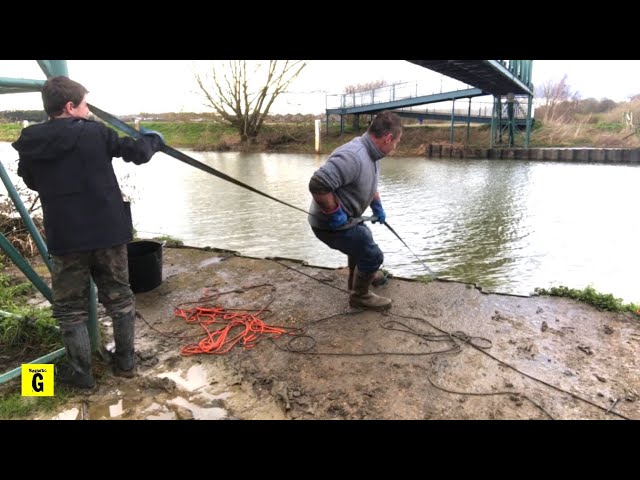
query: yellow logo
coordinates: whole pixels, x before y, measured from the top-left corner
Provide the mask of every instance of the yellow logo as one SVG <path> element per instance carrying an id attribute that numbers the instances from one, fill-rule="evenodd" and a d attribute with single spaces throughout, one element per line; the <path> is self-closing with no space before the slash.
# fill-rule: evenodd
<path id="1" fill-rule="evenodd" d="M 22 364 L 22 396 L 54 396 L 54 364 Z"/>

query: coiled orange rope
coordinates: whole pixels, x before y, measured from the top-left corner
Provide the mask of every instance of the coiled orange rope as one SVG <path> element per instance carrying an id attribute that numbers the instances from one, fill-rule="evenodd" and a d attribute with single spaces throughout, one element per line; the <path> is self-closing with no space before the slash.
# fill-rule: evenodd
<path id="1" fill-rule="evenodd" d="M 176 316 L 184 319 L 187 323 L 199 325 L 205 332 L 205 337 L 196 343 L 181 347 L 181 355 L 212 354 L 223 354 L 231 350 L 236 344 L 241 343 L 243 348 L 253 348 L 260 340 L 263 335 L 267 335 L 274 340 L 284 334 L 293 334 L 300 329 L 268 325 L 258 316 L 264 312 L 271 312 L 266 308 L 271 301 L 264 307 L 258 310 L 248 310 L 226 309 L 220 305 L 201 305 L 191 308 L 178 308 L 188 303 L 198 303 L 216 299 L 222 295 L 235 292 L 244 293 L 249 289 L 268 285 L 264 284 L 226 292 L 217 293 L 211 297 L 207 295 L 196 302 L 188 302 L 178 305 L 174 311 Z M 211 330 L 210 325 L 221 325 L 218 329 Z"/>

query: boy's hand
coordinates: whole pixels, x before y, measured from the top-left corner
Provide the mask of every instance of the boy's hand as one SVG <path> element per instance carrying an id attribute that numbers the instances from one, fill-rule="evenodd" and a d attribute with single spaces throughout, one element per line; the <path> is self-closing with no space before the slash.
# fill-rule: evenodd
<path id="1" fill-rule="evenodd" d="M 148 129 L 142 126 L 140 126 L 140 132 L 144 135 L 156 135 L 161 139 L 162 143 L 166 145 L 165 139 L 161 133 L 157 131 Z"/>

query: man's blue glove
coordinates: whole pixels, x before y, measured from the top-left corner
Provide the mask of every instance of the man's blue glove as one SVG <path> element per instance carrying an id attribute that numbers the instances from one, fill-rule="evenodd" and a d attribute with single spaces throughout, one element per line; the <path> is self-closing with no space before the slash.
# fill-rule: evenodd
<path id="1" fill-rule="evenodd" d="M 340 204 L 336 209 L 330 212 L 322 212 L 326 214 L 325 215 L 329 216 L 329 226 L 333 229 L 337 229 L 342 226 L 346 224 L 348 219 L 346 214 L 342 208 Z"/>
<path id="2" fill-rule="evenodd" d="M 148 129 L 142 126 L 140 126 L 140 132 L 144 135 L 156 135 L 161 139 L 163 144 L 166 144 L 165 140 L 163 136 L 160 132 L 153 130 Z"/>
<path id="3" fill-rule="evenodd" d="M 386 214 L 382 206 L 381 201 L 381 200 L 377 199 L 379 200 L 373 200 L 370 205 L 371 208 L 375 216 L 377 216 L 377 221 L 382 224 L 385 223 L 386 218 Z M 375 219 L 372 223 L 376 223 Z"/>

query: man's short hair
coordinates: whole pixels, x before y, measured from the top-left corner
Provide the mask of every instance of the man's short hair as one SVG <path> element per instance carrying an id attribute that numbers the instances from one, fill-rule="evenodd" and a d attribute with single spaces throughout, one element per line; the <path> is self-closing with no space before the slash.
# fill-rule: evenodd
<path id="1" fill-rule="evenodd" d="M 402 133 L 402 125 L 400 117 L 396 114 L 390 111 L 382 111 L 376 115 L 376 116 L 370 124 L 367 131 L 375 137 L 380 138 L 390 133 L 396 138 Z"/>

